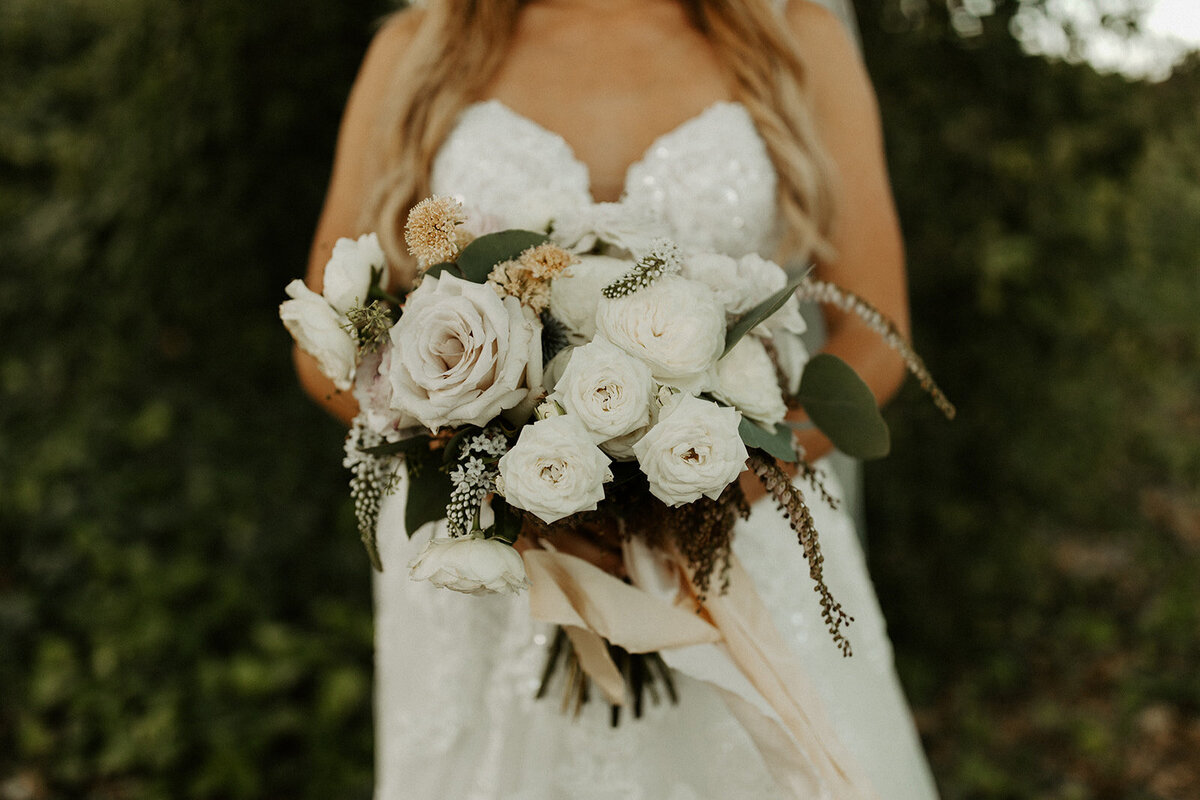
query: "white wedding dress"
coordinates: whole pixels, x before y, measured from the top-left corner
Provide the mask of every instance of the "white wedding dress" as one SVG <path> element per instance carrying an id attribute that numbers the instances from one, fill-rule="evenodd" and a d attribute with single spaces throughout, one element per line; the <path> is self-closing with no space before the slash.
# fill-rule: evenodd
<path id="1" fill-rule="evenodd" d="M 530 622 L 527 597 L 470 597 L 409 580 L 407 566 L 433 531 L 429 524 L 410 540 L 403 530 L 404 487 L 385 503 L 378 538 L 384 572 L 376 576 L 377 798 L 381 800 L 762 800 L 781 796 L 747 734 L 708 686 L 680 676 L 680 704 L 648 705 L 642 720 L 625 713 L 618 728 L 610 727 L 607 705 L 595 698 L 577 720 L 559 711 L 558 693 L 535 700 L 549 630 Z M 855 655 L 843 658 L 825 631 L 805 560 L 792 530 L 769 501 L 756 504 L 750 519 L 736 529 L 735 549 L 782 633 L 803 662 L 838 735 L 885 800 L 923 800 L 937 795 L 893 666 L 892 651 L 850 515 L 833 510 L 809 493 L 823 548 L 827 584 L 856 621 L 848 629 Z M 682 246 L 739 255 L 754 251 L 769 254 L 776 239 L 775 175 L 764 146 L 743 106 L 720 102 L 657 140 L 627 174 L 623 205 L 658 217 Z M 611 217 L 620 208 L 591 202 L 589 174 L 562 138 L 493 100 L 468 107 L 436 160 L 432 177 L 434 193 L 460 197 L 469 207 L 503 218 L 532 193 L 547 194 L 585 214 Z M 835 476 L 828 475 L 831 491 L 840 492 Z"/>

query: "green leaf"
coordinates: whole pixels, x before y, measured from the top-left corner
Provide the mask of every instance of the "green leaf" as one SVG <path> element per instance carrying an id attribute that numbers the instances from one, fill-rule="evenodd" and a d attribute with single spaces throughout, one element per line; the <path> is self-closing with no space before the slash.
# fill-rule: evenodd
<path id="1" fill-rule="evenodd" d="M 465 278 L 462 271 L 454 262 L 443 262 L 431 266 L 424 271 L 423 277 L 438 277 L 444 273 L 448 273 L 459 278 Z"/>
<path id="2" fill-rule="evenodd" d="M 501 497 L 494 495 L 491 501 L 491 506 L 496 520 L 492 527 L 494 531 L 489 538 L 499 538 L 511 544 L 515 542 L 520 535 L 522 524 L 521 516 Z"/>
<path id="3" fill-rule="evenodd" d="M 890 449 L 890 434 L 886 423 L 880 414 L 871 390 L 846 362 L 830 354 L 817 354 L 805 366 L 797 398 L 817 428 L 827 436 L 839 450 L 853 457 L 864 459 L 880 458 L 887 455 Z"/>
<path id="4" fill-rule="evenodd" d="M 739 433 L 743 441 L 748 448 L 757 448 L 765 451 L 772 456 L 785 462 L 794 463 L 799 459 L 793 444 L 792 429 L 784 424 L 777 424 L 773 431 L 768 431 L 756 423 L 743 416 L 739 425 Z"/>
<path id="5" fill-rule="evenodd" d="M 409 468 L 408 491 L 405 513 L 405 526 L 410 537 L 424 524 L 445 518 L 452 487 L 449 475 L 439 468 L 438 460 L 429 458 L 415 464 L 410 460 Z"/>
<path id="6" fill-rule="evenodd" d="M 548 237 L 543 234 L 525 230 L 513 229 L 485 235 L 474 240 L 461 251 L 457 260 L 458 267 L 465 279 L 477 283 L 484 283 L 494 267 L 501 262 L 517 258 L 525 250 L 548 241 Z"/>
<path id="7" fill-rule="evenodd" d="M 409 457 L 428 449 L 428 444 L 431 438 L 428 434 L 422 434 L 396 442 L 390 442 L 367 448 L 363 448 L 361 452 L 374 456 L 382 456 L 399 454 Z"/>
<path id="8" fill-rule="evenodd" d="M 793 294 L 804 278 L 800 277 L 795 279 L 782 289 L 778 291 L 748 311 L 728 330 L 722 357 L 728 354 L 735 344 L 755 327 L 767 319 L 781 308 Z"/>

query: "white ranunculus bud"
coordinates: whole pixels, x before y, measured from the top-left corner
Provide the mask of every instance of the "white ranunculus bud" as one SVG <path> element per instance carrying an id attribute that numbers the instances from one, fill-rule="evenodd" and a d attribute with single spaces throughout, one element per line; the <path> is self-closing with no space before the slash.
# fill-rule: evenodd
<path id="1" fill-rule="evenodd" d="M 413 580 L 428 580 L 436 586 L 472 595 L 501 594 L 515 594 L 529 586 L 522 559 L 512 546 L 498 539 L 484 539 L 471 536 L 432 539 L 425 548 L 410 564 L 410 575 Z"/>
<path id="2" fill-rule="evenodd" d="M 554 400 L 548 398 L 536 406 L 534 410 L 534 415 L 536 420 L 541 420 L 564 415 L 566 412 L 564 408 Z"/>
<path id="3" fill-rule="evenodd" d="M 655 379 L 689 391 L 696 391 L 706 382 L 707 374 L 723 351 L 726 330 L 724 313 L 713 291 L 702 283 L 672 275 L 664 275 L 649 286 L 617 299 L 602 298 L 596 316 L 596 331 L 631 355 L 647 363 Z"/>
<path id="4" fill-rule="evenodd" d="M 798 392 L 804 368 L 809 358 L 809 352 L 801 337 L 789 330 L 775 330 L 772 337 L 772 344 L 775 351 L 780 371 L 785 379 L 785 388 L 789 394 L 794 395 Z"/>
<path id="5" fill-rule="evenodd" d="M 429 429 L 465 424 L 485 425 L 502 411 L 515 408 L 540 393 L 542 376 L 540 321 L 513 297 L 501 298 L 489 287 L 446 275 L 427 277 L 408 297 L 402 317 L 389 333 L 395 349 L 390 366 L 393 407 L 413 416 Z"/>
<path id="6" fill-rule="evenodd" d="M 343 316 L 353 307 L 367 304 L 373 270 L 380 272 L 386 285 L 386 259 L 375 233 L 367 233 L 357 239 L 341 238 L 335 243 L 331 257 L 324 270 L 323 293 L 326 300 Z"/>
<path id="7" fill-rule="evenodd" d="M 771 429 L 785 417 L 787 410 L 778 382 L 775 366 L 763 343 L 757 337 L 745 337 L 734 346 L 729 353 L 718 361 L 715 372 L 716 382 L 711 391 L 716 398 L 737 408 L 744 416 Z"/>
<path id="8" fill-rule="evenodd" d="M 650 418 L 650 404 L 655 386 L 649 367 L 602 337 L 597 337 L 591 342 L 576 349 L 568 365 L 558 382 L 553 397 L 570 413 L 578 417 L 597 443 L 625 435 L 646 426 Z"/>
<path id="9" fill-rule="evenodd" d="M 551 282 L 550 313 L 566 327 L 573 344 L 583 344 L 592 339 L 596 329 L 596 311 L 602 297 L 601 292 L 603 287 L 617 280 L 633 266 L 632 262 L 607 256 L 591 255 L 581 255 L 578 262 Z"/>
<path id="10" fill-rule="evenodd" d="M 500 459 L 496 490 L 512 505 L 530 512 L 548 524 L 580 511 L 595 509 L 604 496 L 603 484 L 612 479 L 608 458 L 594 443 L 591 435 L 574 416 L 568 415 L 546 418 L 523 428 L 515 445 Z"/>
<path id="11" fill-rule="evenodd" d="M 716 500 L 723 491 L 743 470 L 748 453 L 738 431 L 740 418 L 737 410 L 684 394 L 664 410 L 662 417 L 633 447 L 641 468 L 648 478 L 651 493 L 667 505 L 677 506 L 697 500 L 702 495 Z"/>
<path id="12" fill-rule="evenodd" d="M 347 323 L 323 297 L 309 289 L 302 280 L 295 279 L 284 289 L 291 299 L 284 301 L 279 308 L 280 318 L 301 349 L 317 359 L 319 370 L 340 390 L 349 390 L 355 376 L 357 357 L 357 344 L 351 333 L 344 327 Z"/>

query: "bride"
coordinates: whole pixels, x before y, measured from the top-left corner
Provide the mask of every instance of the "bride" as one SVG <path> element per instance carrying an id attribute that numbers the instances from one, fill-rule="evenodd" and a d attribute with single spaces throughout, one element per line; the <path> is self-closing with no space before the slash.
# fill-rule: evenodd
<path id="1" fill-rule="evenodd" d="M 423 8 L 397 13 L 381 28 L 366 57 L 343 119 L 329 191 L 312 250 L 307 283 L 319 292 L 324 263 L 336 238 L 377 230 L 402 284 L 414 274 L 403 249 L 402 226 L 408 208 L 427 194 L 455 195 L 473 212 L 502 222 L 534 194 L 584 215 L 640 214 L 655 217 L 682 247 L 815 263 L 818 276 L 866 297 L 905 330 L 908 326 L 902 248 L 885 169 L 873 93 L 857 54 L 834 16 L 805 0 L 791 0 L 781 9 L 769 0 L 429 0 Z M 773 798 L 783 796 L 750 737 L 708 685 L 679 677 L 679 705 L 661 704 L 613 729 L 601 702 L 587 704 L 579 719 L 560 713 L 557 701 L 533 699 L 545 655 L 547 631 L 531 622 L 524 598 L 464 596 L 408 580 L 406 566 L 432 534 L 434 525 L 405 536 L 402 489 L 384 506 L 378 539 L 385 571 L 376 577 L 377 797 L 482 800 Z M 829 587 L 856 620 L 849 633 L 856 655 L 844 660 L 824 630 L 804 557 L 789 526 L 766 500 L 736 530 L 734 548 L 778 628 L 808 673 L 833 732 L 881 797 L 896 800 L 937 796 L 893 667 L 884 625 L 849 515 L 813 500 Z M 872 332 L 852 318 L 830 313 L 825 348 L 853 365 L 882 402 L 897 390 L 904 368 Z M 358 411 L 353 395 L 336 391 L 308 355 L 296 351 L 297 370 L 308 393 L 346 422 Z M 563 538 L 555 546 L 609 566 L 613 556 L 595 541 Z M 811 430 L 801 440 L 811 460 L 829 452 L 829 443 Z M 745 486 L 752 501 L 763 494 L 756 483 Z"/>

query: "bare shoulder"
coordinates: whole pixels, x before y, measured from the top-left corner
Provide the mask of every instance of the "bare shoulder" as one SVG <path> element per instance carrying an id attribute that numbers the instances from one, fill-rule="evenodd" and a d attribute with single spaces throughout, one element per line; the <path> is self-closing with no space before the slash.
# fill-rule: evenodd
<path id="1" fill-rule="evenodd" d="M 797 45 L 806 71 L 806 80 L 818 116 L 829 122 L 844 120 L 854 125 L 873 124 L 877 112 L 874 92 L 858 49 L 839 18 L 830 10 L 809 0 L 789 0 L 785 10 L 785 20 L 790 33 Z"/>
<path id="2" fill-rule="evenodd" d="M 421 25 L 425 18 L 424 10 L 411 8 L 391 14 L 381 23 L 369 46 L 356 82 L 356 87 L 383 88 L 405 53 L 416 38 Z"/>

